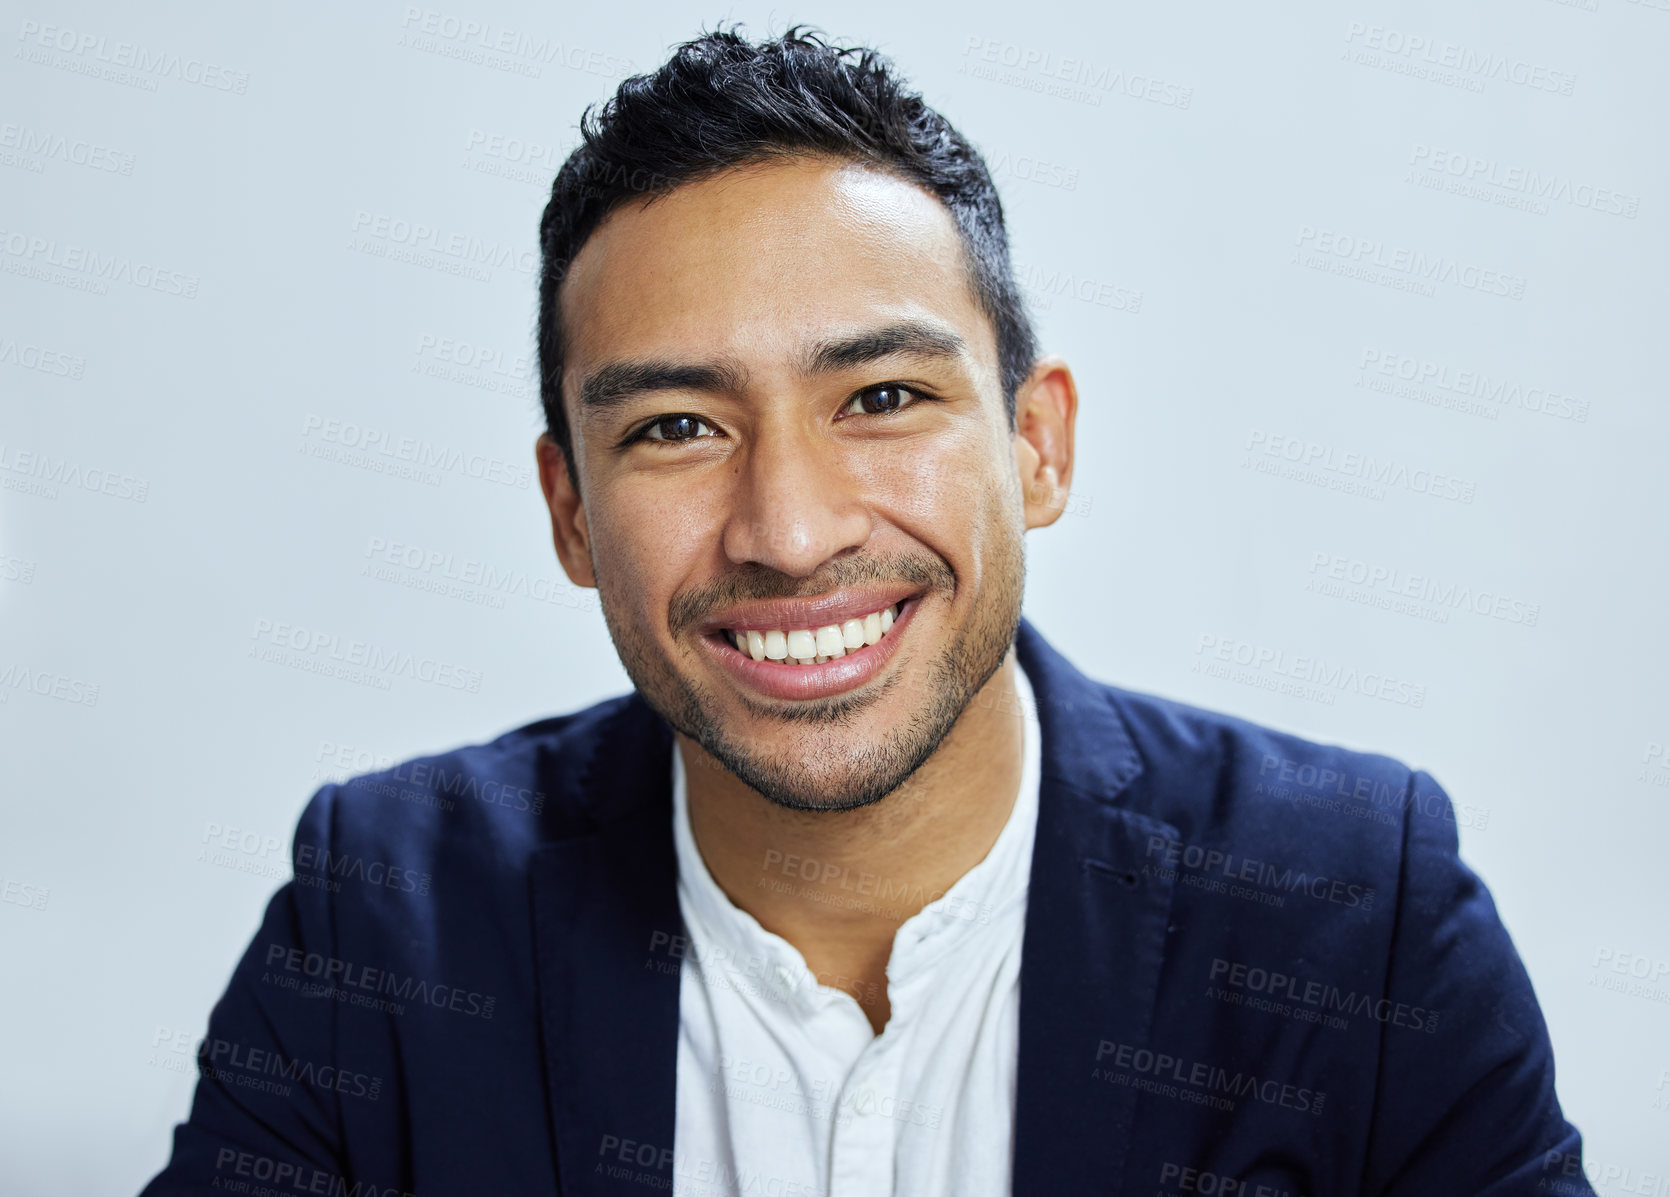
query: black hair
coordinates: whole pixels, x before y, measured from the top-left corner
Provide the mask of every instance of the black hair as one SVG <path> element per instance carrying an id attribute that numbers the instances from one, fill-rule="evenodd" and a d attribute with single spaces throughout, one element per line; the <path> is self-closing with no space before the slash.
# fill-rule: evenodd
<path id="1" fill-rule="evenodd" d="M 775 158 L 822 154 L 875 166 L 923 186 L 945 204 L 955 219 L 976 299 L 994 325 L 1008 425 L 1015 426 L 1015 395 L 1038 356 L 1036 340 L 1013 275 L 1000 199 L 981 155 L 894 72 L 890 61 L 871 49 L 832 47 L 816 32 L 796 25 L 778 37 L 751 44 L 733 30 L 717 30 L 682 44 L 656 72 L 626 78 L 598 113 L 588 106 L 580 122 L 581 141 L 556 176 L 539 228 L 542 259 L 537 332 L 541 399 L 548 431 L 559 446 L 577 488 L 571 434 L 562 401 L 563 346 L 557 299 L 561 281 L 586 240 L 615 208 L 630 199 L 658 195 L 731 168 Z"/>

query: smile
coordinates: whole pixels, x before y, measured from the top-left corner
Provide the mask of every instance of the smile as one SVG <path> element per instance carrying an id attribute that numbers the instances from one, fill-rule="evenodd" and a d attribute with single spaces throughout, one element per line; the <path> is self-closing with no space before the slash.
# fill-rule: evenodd
<path id="1" fill-rule="evenodd" d="M 920 605 L 921 594 L 898 598 L 882 593 L 865 602 L 855 596 L 836 596 L 810 604 L 817 612 L 807 620 L 806 604 L 784 604 L 799 610 L 773 612 L 768 608 L 746 616 L 734 615 L 699 639 L 700 646 L 725 673 L 746 689 L 775 698 L 793 700 L 824 698 L 861 687 L 882 673 Z"/>
<path id="2" fill-rule="evenodd" d="M 755 662 L 770 660 L 799 666 L 825 663 L 882 640 L 893 627 L 900 604 L 894 604 L 860 617 L 850 618 L 841 623 L 806 629 L 726 630 L 739 652 L 747 653 Z"/>

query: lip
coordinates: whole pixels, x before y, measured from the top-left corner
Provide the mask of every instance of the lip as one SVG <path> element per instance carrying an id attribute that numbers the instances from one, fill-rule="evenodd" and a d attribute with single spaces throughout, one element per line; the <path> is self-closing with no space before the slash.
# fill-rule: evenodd
<path id="1" fill-rule="evenodd" d="M 856 587 L 843 589 L 812 599 L 778 599 L 740 605 L 715 614 L 700 625 L 702 634 L 713 634 L 723 630 L 756 631 L 811 629 L 843 623 L 918 596 L 921 589 L 907 584 L 895 584 L 890 586 Z"/>
<path id="2" fill-rule="evenodd" d="M 737 649 L 719 630 L 737 625 L 721 624 L 698 640 L 704 651 L 741 686 L 771 697 L 790 700 L 807 700 L 843 693 L 868 683 L 885 668 L 921 601 L 918 595 L 904 601 L 887 634 L 874 644 L 848 651 L 845 656 L 821 664 L 785 665 L 775 661 L 757 661 Z M 784 624 L 773 624 L 770 628 L 783 628 Z M 876 609 L 862 608 L 852 614 Z M 879 606 L 892 605 L 884 600 Z M 837 621 L 826 618 L 825 624 Z"/>

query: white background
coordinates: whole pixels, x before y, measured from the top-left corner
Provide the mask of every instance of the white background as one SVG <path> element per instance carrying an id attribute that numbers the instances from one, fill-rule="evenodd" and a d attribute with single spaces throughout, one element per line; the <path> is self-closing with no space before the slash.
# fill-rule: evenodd
<path id="1" fill-rule="evenodd" d="M 1429 768 L 1466 813 L 1462 852 L 1489 883 L 1535 983 L 1556 1044 L 1560 1094 L 1603 1193 L 1642 1192 L 1670 1172 L 1670 702 L 1666 688 L 1666 328 L 1670 0 L 1218 4 L 676 6 L 170 5 L 0 4 L 0 791 L 1 1191 L 31 1194 L 131 1193 L 163 1163 L 191 1091 L 189 1048 L 283 875 L 294 818 L 320 781 L 494 734 L 627 688 L 595 604 L 561 578 L 532 471 L 536 224 L 582 107 L 717 19 L 741 18 L 754 36 L 799 20 L 880 48 L 986 153 L 1002 192 L 1043 342 L 1075 365 L 1082 399 L 1074 496 L 1059 524 L 1029 538 L 1028 616 L 1088 674 Z M 304 670 L 355 640 L 480 674 L 476 694 L 400 675 L 374 686 Z M 442 465 L 415 479 L 367 469 L 341 442 L 418 440 Z M 1359 681 L 1306 696 L 1272 691 L 1307 659 Z M 317 633 L 321 649 L 268 662 L 262 628 Z M 1379 493 L 1345 490 L 1361 457 L 1398 472 Z M 489 568 L 496 583 L 436 592 L 446 573 Z M 1278 474 L 1284 450 L 1312 457 L 1311 475 Z M 1471 502 L 1422 492 L 1435 472 Z M 204 841 L 231 835 L 254 849 L 215 854 Z M 124 41 L 151 67 L 112 65 Z"/>

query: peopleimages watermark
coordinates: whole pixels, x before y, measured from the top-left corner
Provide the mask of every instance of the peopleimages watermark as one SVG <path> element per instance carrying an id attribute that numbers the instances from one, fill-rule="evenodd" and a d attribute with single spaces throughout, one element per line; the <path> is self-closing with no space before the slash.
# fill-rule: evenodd
<path id="1" fill-rule="evenodd" d="M 1436 295 L 1435 284 L 1451 285 L 1465 290 L 1517 300 L 1523 299 L 1528 281 L 1521 276 L 1451 257 L 1398 246 L 1389 246 L 1382 240 L 1304 224 L 1294 242 L 1293 264 L 1429 297 Z"/>
<path id="2" fill-rule="evenodd" d="M 484 806 L 537 814 L 544 809 L 546 795 L 541 791 L 510 784 L 461 769 L 451 769 L 431 761 L 409 761 L 396 766 L 385 774 L 390 782 L 412 791 L 438 795 L 447 804 L 443 809 L 450 810 L 457 804 L 449 799 L 466 799 Z M 370 779 L 355 779 L 345 783 L 352 788 L 367 784 Z"/>
<path id="3" fill-rule="evenodd" d="M 1661 1003 L 1670 1003 L 1670 960 L 1606 946 L 1597 947 L 1592 964 L 1593 972 L 1588 981 L 1589 986 Z"/>
<path id="4" fill-rule="evenodd" d="M 247 90 L 251 78 L 246 72 L 134 43 L 56 25 L 24 19 L 17 38 L 21 44 L 16 56 L 25 60 L 150 91 L 157 90 L 157 79 L 172 79 L 212 90 L 243 95 Z"/>
<path id="5" fill-rule="evenodd" d="M 1079 167 L 1070 167 L 1028 154 L 1013 154 L 1008 151 L 1002 151 L 987 156 L 987 167 L 993 179 L 1015 179 L 1066 191 L 1077 191 L 1080 172 Z"/>
<path id="6" fill-rule="evenodd" d="M 927 891 L 922 884 L 892 879 L 834 861 L 825 861 L 795 853 L 785 853 L 775 848 L 766 850 L 759 885 L 775 892 L 792 894 L 817 903 L 892 917 L 904 915 L 945 901 L 947 890 Z M 989 925 L 993 911 L 991 905 L 960 897 L 935 908 L 934 914 Z M 791 880 L 779 881 L 772 873 Z M 796 886 L 796 879 L 809 884 Z"/>
<path id="7" fill-rule="evenodd" d="M 892 1092 L 879 1093 L 869 1085 L 845 1091 L 841 1079 L 825 1076 L 808 1076 L 786 1067 L 720 1054 L 716 1075 L 706 1089 L 716 1096 L 846 1125 L 858 1117 L 878 1116 L 938 1131 L 943 1117 L 943 1107 L 935 1103 L 903 1098 Z"/>
<path id="8" fill-rule="evenodd" d="M 0 442 L 0 489 L 33 495 L 50 500 L 58 498 L 60 487 L 140 503 L 147 502 L 150 480 L 122 472 L 86 466 L 67 457 L 55 457 L 48 453 L 22 449 Z"/>
<path id="9" fill-rule="evenodd" d="M 37 568 L 37 562 L 31 559 L 17 557 L 7 554 L 0 554 L 0 582 L 14 582 L 20 585 L 29 585 L 33 583 Z"/>
<path id="10" fill-rule="evenodd" d="M 282 1194 L 293 1193 L 331 1197 L 417 1197 L 395 1186 L 384 1186 L 374 1182 L 328 1172 L 310 1164 L 284 1161 L 231 1147 L 217 1149 L 215 1168 L 218 1174 L 210 1187 L 219 1192 L 252 1194 L 256 1197 L 278 1197 Z"/>
<path id="11" fill-rule="evenodd" d="M 1239 1005 L 1305 1021 L 1317 1022 L 1336 1030 L 1345 1028 L 1345 1016 L 1371 1019 L 1384 1025 L 1432 1033 L 1438 1028 L 1438 1013 L 1416 1005 L 1341 988 L 1337 985 L 1247 963 L 1214 957 L 1209 967 L 1207 995 Z"/>
<path id="12" fill-rule="evenodd" d="M 1089 305 L 1133 315 L 1141 313 L 1144 295 L 1141 291 L 1058 268 L 1046 269 L 1036 263 L 1021 259 L 1014 262 L 1014 272 L 1017 284 L 1026 294 L 1030 304 L 1038 310 L 1050 311 L 1055 296 L 1062 296 Z"/>
<path id="13" fill-rule="evenodd" d="M 4 266 L 6 273 L 98 294 L 107 294 L 111 283 L 130 285 L 141 290 L 188 299 L 196 299 L 201 281 L 199 276 L 121 254 L 107 254 L 91 247 L 15 230 L 0 230 L 0 252 L 5 255 Z"/>
<path id="14" fill-rule="evenodd" d="M 522 597 L 531 601 L 583 610 L 600 610 L 597 592 L 550 576 L 531 576 L 524 570 L 504 568 L 473 558 L 459 556 L 450 551 L 374 535 L 368 539 L 362 574 L 381 581 L 502 610 L 507 597 Z"/>
<path id="15" fill-rule="evenodd" d="M 624 78 L 635 70 L 631 59 L 592 48 L 582 47 L 556 38 L 409 5 L 404 11 L 397 45 L 531 78 L 542 78 L 544 66 L 556 64 L 570 70 L 611 78 Z"/>
<path id="16" fill-rule="evenodd" d="M 1270 430 L 1250 429 L 1247 436 L 1243 466 L 1256 472 L 1323 486 L 1377 500 L 1383 499 L 1388 490 L 1402 490 L 1434 499 L 1471 504 L 1476 497 L 1477 481 L 1413 465 L 1391 456 L 1381 457 L 1357 451 L 1338 451 L 1332 446 Z"/>
<path id="17" fill-rule="evenodd" d="M 1254 1183 L 1232 1176 L 1171 1161 L 1161 1163 L 1158 1182 L 1163 1186 L 1177 1186 L 1170 1190 L 1163 1189 L 1154 1197 L 1180 1197 L 1199 1194 L 1203 1197 L 1304 1197 L 1285 1188 L 1276 1188 L 1261 1182 Z"/>
<path id="18" fill-rule="evenodd" d="M 383 474 L 439 485 L 445 473 L 517 489 L 527 489 L 532 479 L 532 467 L 514 465 L 502 459 L 478 453 L 470 453 L 413 436 L 398 436 L 380 428 L 308 413 L 304 417 L 300 451 L 315 457 Z"/>
<path id="19" fill-rule="evenodd" d="M 1595 1191 L 1607 1197 L 1615 1193 L 1632 1197 L 1670 1197 L 1670 1173 L 1643 1173 L 1630 1166 L 1579 1153 L 1551 1150 L 1546 1153 L 1541 1164 L 1542 1177 L 1537 1181 L 1536 1190 L 1560 1197 L 1566 1193 L 1576 1197 Z M 1581 1189 L 1574 1177 L 1588 1182 Z"/>
<path id="20" fill-rule="evenodd" d="M 379 753 L 367 748 L 322 739 L 316 752 L 313 780 L 341 783 L 357 775 L 386 769 L 397 763 L 393 754 Z"/>
<path id="21" fill-rule="evenodd" d="M 115 149 L 95 141 L 15 123 L 0 124 L 0 163 L 16 166 L 34 173 L 43 173 L 46 162 L 57 161 L 99 172 L 127 176 L 133 174 L 136 158 L 132 153 Z"/>
<path id="22" fill-rule="evenodd" d="M 1052 51 L 971 34 L 967 36 L 958 73 L 1098 106 L 1104 94 L 1117 93 L 1132 99 L 1181 110 L 1190 108 L 1194 89 L 1145 74 L 1129 72 L 1076 55 L 1060 55 Z"/>
<path id="23" fill-rule="evenodd" d="M 397 761 L 393 756 L 330 741 L 320 741 L 313 778 L 359 792 L 390 797 L 415 805 L 432 807 L 444 813 L 457 809 L 460 799 L 486 807 L 538 815 L 543 811 L 548 796 L 542 791 L 501 781 L 470 770 L 452 768 L 433 760 Z"/>
<path id="24" fill-rule="evenodd" d="M 1287 1082 L 1202 1061 L 1194 1061 L 1131 1044 L 1102 1039 L 1096 1047 L 1093 1078 L 1223 1110 L 1235 1110 L 1235 1098 L 1251 1098 L 1259 1103 L 1320 1116 L 1326 1104 L 1326 1093 Z"/>
<path id="25" fill-rule="evenodd" d="M 0 902 L 43 912 L 47 907 L 51 892 L 48 887 L 12 878 L 7 878 L 0 882 Z"/>
<path id="26" fill-rule="evenodd" d="M 250 648 L 248 655 L 261 661 L 340 678 L 389 690 L 392 678 L 401 677 L 475 694 L 480 692 L 483 673 L 458 664 L 398 649 L 390 649 L 365 639 L 343 638 L 339 634 L 261 617 L 256 619 L 250 638 L 259 642 Z"/>
<path id="27" fill-rule="evenodd" d="M 151 1065 L 178 1072 L 191 1071 L 186 1061 L 191 1061 L 200 1073 L 226 1084 L 289 1096 L 291 1083 L 374 1101 L 380 1096 L 384 1083 L 381 1077 L 286 1055 L 281 1049 L 259 1047 L 211 1036 L 197 1042 L 195 1035 L 158 1025 L 151 1036 L 151 1047 L 164 1049 L 160 1055 L 153 1051 Z"/>
<path id="28" fill-rule="evenodd" d="M 1191 671 L 1295 696 L 1309 698 L 1331 705 L 1337 693 L 1352 693 L 1364 697 L 1417 709 L 1424 707 L 1427 686 L 1372 670 L 1365 670 L 1308 654 L 1289 654 L 1285 649 L 1205 632 L 1200 637 L 1195 650 L 1196 659 Z M 1280 682 L 1291 683 L 1299 689 L 1282 690 Z"/>
<path id="29" fill-rule="evenodd" d="M 298 837 L 288 857 L 283 850 L 284 840 L 276 835 L 209 821 L 201 838 L 198 861 L 270 879 L 288 879 L 298 886 L 319 888 L 340 894 L 342 880 L 353 880 L 374 888 L 385 888 L 407 893 L 429 894 L 433 875 L 380 860 L 332 850 L 328 845 L 306 843 Z M 293 874 L 285 870 L 285 864 L 293 866 Z"/>
<path id="30" fill-rule="evenodd" d="M 86 361 L 81 355 L 26 342 L 22 343 L 10 337 L 0 339 L 0 363 L 52 376 L 80 380 L 84 376 Z"/>
<path id="31" fill-rule="evenodd" d="M 1589 421 L 1590 401 L 1547 388 L 1493 376 L 1484 371 L 1456 368 L 1393 349 L 1364 348 L 1355 385 L 1373 391 L 1494 420 L 1504 408 L 1581 423 Z"/>
<path id="32" fill-rule="evenodd" d="M 1299 896 L 1368 912 L 1373 909 L 1376 893 L 1374 887 L 1290 866 L 1248 857 L 1226 850 L 1198 845 L 1156 834 L 1148 836 L 1145 855 L 1156 864 L 1144 864 L 1143 870 L 1202 890 L 1256 901 L 1264 905 L 1281 907 L 1287 896 Z"/>
<path id="33" fill-rule="evenodd" d="M 1499 160 L 1415 142 L 1409 157 L 1410 174 L 1405 181 L 1459 196 L 1542 215 L 1548 213 L 1550 202 L 1634 220 L 1639 211 L 1640 196 L 1573 180 L 1567 176 L 1547 174 L 1518 165 L 1506 165 Z"/>
<path id="34" fill-rule="evenodd" d="M 412 371 L 425 376 L 523 399 L 533 397 L 536 372 L 532 356 L 528 353 L 512 354 L 457 338 L 427 332 L 420 334 Z"/>
<path id="35" fill-rule="evenodd" d="M 444 230 L 424 222 L 358 209 L 354 217 L 347 249 L 484 283 L 492 281 L 491 269 L 506 267 L 531 276 L 538 268 L 538 252 L 519 243 L 486 240 L 469 233 Z"/>
<path id="36" fill-rule="evenodd" d="M 462 166 L 467 171 L 548 190 L 562 164 L 560 147 L 547 143 L 472 127 L 468 132 Z"/>
<path id="37" fill-rule="evenodd" d="M 12 661 L 0 666 L 0 703 L 9 702 L 11 693 L 20 691 L 31 693 L 39 697 L 50 698 L 73 705 L 97 706 L 103 684 L 88 681 L 55 671 L 34 668 Z"/>
<path id="38" fill-rule="evenodd" d="M 290 875 L 283 837 L 246 828 L 228 825 L 212 820 L 206 822 L 199 841 L 198 862 L 255 876 L 268 880 L 288 880 Z"/>
<path id="39" fill-rule="evenodd" d="M 1380 778 L 1348 773 L 1308 761 L 1265 753 L 1260 760 L 1259 780 L 1254 783 L 1253 793 L 1293 804 L 1341 813 L 1390 826 L 1398 825 L 1407 811 L 1479 831 L 1488 826 L 1491 810 L 1466 803 L 1453 803 L 1437 790 L 1422 793 L 1412 782 L 1400 784 Z"/>
<path id="40" fill-rule="evenodd" d="M 405 1013 L 405 1003 L 491 1020 L 497 1004 L 495 996 L 378 967 L 372 967 L 274 942 L 267 946 L 262 981 L 307 997 L 329 998 L 347 1004 L 398 1014 Z"/>
<path id="41" fill-rule="evenodd" d="M 1382 25 L 1353 22 L 1349 25 L 1345 38 L 1349 48 L 1341 54 L 1351 61 L 1439 83 L 1462 86 L 1465 90 L 1481 91 L 1484 81 L 1498 81 L 1569 97 L 1575 87 L 1575 75 L 1541 64 L 1500 54 L 1483 52 L 1444 39 L 1409 33 Z"/>
<path id="42" fill-rule="evenodd" d="M 608 1132 L 600 1137 L 595 1173 L 613 1181 L 629 1181 L 653 1189 L 671 1190 L 677 1177 L 680 1192 L 690 1192 L 695 1197 L 719 1197 L 723 1194 L 746 1194 L 750 1197 L 832 1197 L 829 1192 L 804 1179 L 779 1176 L 724 1161 L 718 1161 Z"/>
<path id="43" fill-rule="evenodd" d="M 747 994 L 758 999 L 782 1004 L 804 985 L 811 983 L 842 990 L 861 1002 L 874 1002 L 886 999 L 886 984 L 826 971 L 815 971 L 802 962 L 792 968 L 755 952 L 739 959 L 727 946 L 706 944 L 683 929 L 669 931 L 656 929 L 651 934 L 644 968 L 663 975 L 681 977 L 684 961 L 696 967 L 699 982 L 714 989 Z"/>
<path id="44" fill-rule="evenodd" d="M 1449 612 L 1464 611 L 1486 618 L 1527 627 L 1536 627 L 1542 606 L 1486 588 L 1481 588 L 1325 551 L 1316 551 L 1311 554 L 1307 590 L 1333 597 L 1351 597 L 1347 588 L 1357 588 L 1359 592 L 1385 596 L 1389 600 L 1404 599 L 1433 607 L 1434 622 L 1448 623 Z M 1367 605 L 1384 605 L 1376 601 L 1369 601 Z"/>
<path id="45" fill-rule="evenodd" d="M 424 895 L 431 891 L 432 875 L 376 859 L 368 859 L 353 853 L 336 852 L 325 845 L 310 844 L 298 841 L 293 852 L 295 874 L 294 881 L 298 886 L 313 886 L 339 893 L 342 879 L 356 880 L 370 887 Z"/>

